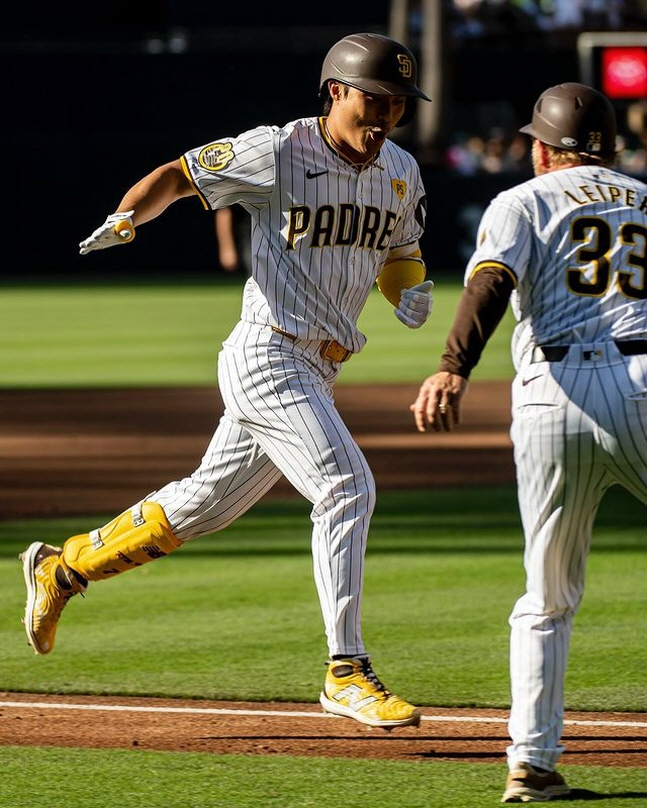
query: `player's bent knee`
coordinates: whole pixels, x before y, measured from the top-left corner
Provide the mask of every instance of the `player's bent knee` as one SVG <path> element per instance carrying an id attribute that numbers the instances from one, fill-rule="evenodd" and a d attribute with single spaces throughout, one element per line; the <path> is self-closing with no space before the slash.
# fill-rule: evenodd
<path id="1" fill-rule="evenodd" d="M 62 562 L 89 581 L 102 580 L 142 565 L 171 553 L 183 544 L 172 531 L 163 508 L 155 502 L 146 501 L 121 514 L 102 528 L 68 539 L 63 548 Z"/>

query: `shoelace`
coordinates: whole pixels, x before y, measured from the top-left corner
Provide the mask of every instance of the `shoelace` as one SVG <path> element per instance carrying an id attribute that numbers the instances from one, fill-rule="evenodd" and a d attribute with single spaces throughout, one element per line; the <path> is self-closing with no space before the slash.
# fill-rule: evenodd
<path id="1" fill-rule="evenodd" d="M 390 696 L 390 693 L 379 679 L 377 675 L 373 670 L 369 660 L 362 660 L 362 671 L 365 678 L 379 691 L 383 692 L 386 697 Z"/>

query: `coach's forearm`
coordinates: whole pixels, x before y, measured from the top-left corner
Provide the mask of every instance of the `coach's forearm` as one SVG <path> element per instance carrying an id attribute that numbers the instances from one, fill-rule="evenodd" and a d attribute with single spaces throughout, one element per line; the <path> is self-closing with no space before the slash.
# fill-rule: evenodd
<path id="1" fill-rule="evenodd" d="M 479 360 L 486 344 L 500 322 L 506 310 L 514 284 L 513 276 L 494 267 L 483 267 L 470 279 L 461 296 L 453 324 L 446 341 L 445 349 L 439 365 L 439 371 L 455 374 L 467 379 Z"/>

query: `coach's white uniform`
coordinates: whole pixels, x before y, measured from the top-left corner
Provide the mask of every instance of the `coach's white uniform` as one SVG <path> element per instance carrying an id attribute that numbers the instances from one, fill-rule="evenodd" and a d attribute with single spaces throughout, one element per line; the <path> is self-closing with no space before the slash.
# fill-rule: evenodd
<path id="1" fill-rule="evenodd" d="M 374 506 L 375 486 L 369 467 L 334 405 L 332 386 L 342 365 L 321 355 L 322 342 L 335 340 L 334 350 L 360 351 L 366 340 L 356 323 L 390 250 L 410 244 L 414 250 L 424 228 L 424 192 L 417 164 L 409 154 L 387 139 L 374 162 L 359 171 L 338 156 L 326 133 L 322 119 L 307 117 L 280 127 L 265 126 L 188 151 L 183 158 L 184 169 L 208 209 L 239 203 L 251 214 L 252 274 L 244 288 L 241 320 L 225 341 L 218 359 L 218 383 L 226 410 L 198 468 L 189 478 L 170 484 L 146 497 L 162 505 L 175 535 L 182 541 L 224 528 L 260 499 L 283 473 L 294 487 L 312 503 L 314 576 L 321 605 L 330 654 L 360 655 L 365 653 L 359 620 L 367 531 Z"/>
<path id="2" fill-rule="evenodd" d="M 526 593 L 516 602 L 510 618 L 512 705 L 508 757 L 511 764 L 522 761 L 552 770 L 562 751 L 563 684 L 573 617 L 581 601 L 593 522 L 604 491 L 617 483 L 647 504 L 647 185 L 611 169 L 583 166 L 546 173 L 501 194 L 489 206 L 480 225 L 476 251 L 466 269 L 466 280 L 482 263 L 499 263 L 517 276 L 510 303 L 517 319 L 512 348 L 516 374 L 512 389 L 512 436 L 517 473 L 519 503 L 525 536 Z"/>

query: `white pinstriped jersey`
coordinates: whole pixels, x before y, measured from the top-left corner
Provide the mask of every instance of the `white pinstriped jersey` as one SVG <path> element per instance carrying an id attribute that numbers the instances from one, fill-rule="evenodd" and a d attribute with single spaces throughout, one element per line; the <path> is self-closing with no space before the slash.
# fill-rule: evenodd
<path id="1" fill-rule="evenodd" d="M 502 263 L 513 272 L 518 282 L 511 298 L 511 305 L 517 321 L 512 348 L 515 369 L 519 369 L 524 353 L 536 345 L 553 345 L 647 338 L 647 184 L 611 169 L 590 166 L 581 166 L 549 172 L 501 193 L 490 203 L 480 222 L 476 249 L 466 268 L 466 282 L 480 263 Z"/>
<path id="2" fill-rule="evenodd" d="M 263 125 L 231 138 L 224 138 L 186 152 L 183 158 L 184 168 L 209 210 L 239 202 L 252 216 L 252 274 L 244 287 L 242 320 L 275 326 L 302 339 L 323 340 L 332 338 L 356 353 L 367 342 L 356 323 L 390 249 L 417 242 L 424 230 L 426 201 L 419 168 L 412 156 L 388 139 L 373 163 L 359 172 L 338 156 L 329 139 L 321 118 L 303 118 L 280 127 Z"/>

